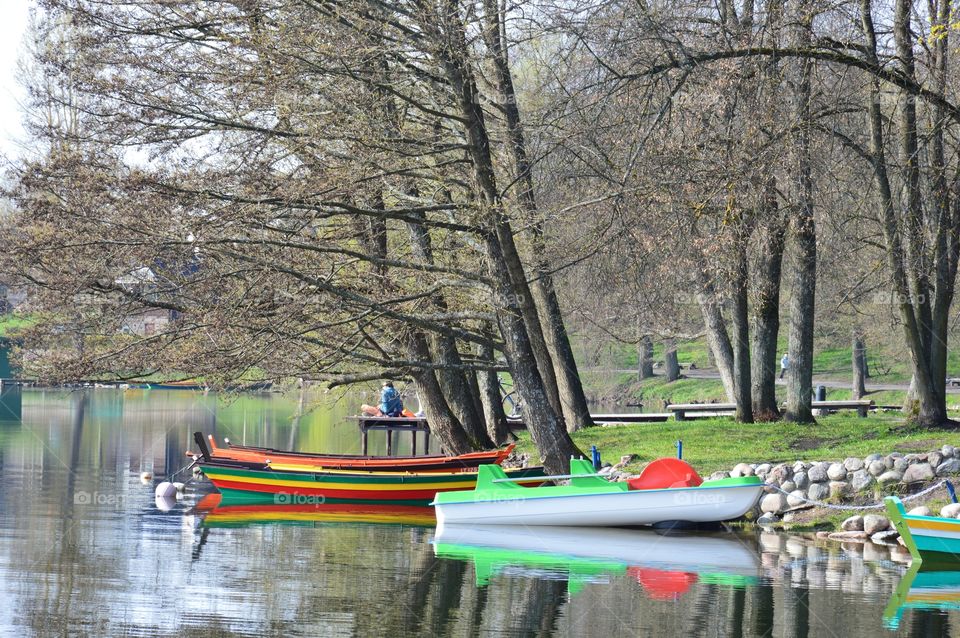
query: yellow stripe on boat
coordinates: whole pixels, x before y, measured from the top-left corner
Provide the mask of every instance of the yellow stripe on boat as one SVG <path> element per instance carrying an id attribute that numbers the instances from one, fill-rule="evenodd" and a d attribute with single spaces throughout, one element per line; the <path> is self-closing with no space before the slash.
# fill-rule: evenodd
<path id="1" fill-rule="evenodd" d="M 301 480 L 275 479 L 258 476 L 252 477 L 247 477 L 230 474 L 221 474 L 207 467 L 204 472 L 210 477 L 226 480 L 235 483 L 241 483 L 306 489 L 321 488 L 344 490 L 382 491 L 393 490 L 408 491 L 412 490 L 449 489 L 472 489 L 475 485 L 475 479 L 473 475 L 467 480 L 453 482 L 449 481 L 422 482 L 412 483 L 379 483 L 369 484 L 344 482 L 332 483 L 325 483 L 321 480 L 313 482 Z M 543 479 L 531 478 L 529 483 L 540 483 Z"/>

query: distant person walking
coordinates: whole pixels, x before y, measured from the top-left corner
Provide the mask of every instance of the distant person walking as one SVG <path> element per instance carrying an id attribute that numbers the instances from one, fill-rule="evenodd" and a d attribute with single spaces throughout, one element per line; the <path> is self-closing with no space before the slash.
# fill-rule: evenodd
<path id="1" fill-rule="evenodd" d="M 379 406 L 361 405 L 361 411 L 363 415 L 367 416 L 382 417 L 380 416 L 397 417 L 402 416 L 404 411 L 402 400 L 399 393 L 394 387 L 392 381 L 388 381 L 383 384 L 381 393 Z"/>
<path id="2" fill-rule="evenodd" d="M 782 380 L 789 367 L 790 361 L 788 354 L 784 353 L 780 361 L 781 369 L 779 378 Z"/>

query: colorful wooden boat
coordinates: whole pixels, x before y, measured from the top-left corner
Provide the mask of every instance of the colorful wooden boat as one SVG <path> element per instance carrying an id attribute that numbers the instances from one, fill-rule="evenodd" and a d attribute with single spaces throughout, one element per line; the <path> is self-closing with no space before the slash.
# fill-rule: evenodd
<path id="1" fill-rule="evenodd" d="M 478 474 L 474 472 L 430 472 L 426 473 L 340 470 L 305 471 L 301 469 L 271 466 L 263 469 L 256 469 L 240 464 L 225 464 L 210 462 L 202 466 L 204 474 L 225 497 L 263 503 L 272 503 L 281 505 L 360 502 L 369 501 L 411 505 L 428 505 L 438 492 L 471 489 L 475 486 Z M 543 468 L 536 467 L 509 471 L 505 475 L 527 485 L 543 484 Z"/>
<path id="2" fill-rule="evenodd" d="M 208 435 L 209 449 L 204 445 L 202 433 L 195 433 L 195 437 L 203 455 L 205 448 L 211 460 L 220 461 L 225 460 L 261 464 L 301 465 L 314 469 L 345 469 L 399 471 L 446 471 L 475 470 L 481 464 L 501 464 L 514 449 L 515 443 L 500 449 L 469 453 L 461 455 L 438 455 L 403 457 L 324 454 L 284 451 L 269 448 L 229 444 L 226 448 L 219 447 L 212 435 Z"/>
<path id="3" fill-rule="evenodd" d="M 887 510 L 901 538 L 915 560 L 920 561 L 960 564 L 960 520 L 942 517 L 909 515 L 899 498 L 892 496 L 885 498 Z"/>
<path id="4" fill-rule="evenodd" d="M 697 582 L 742 586 L 756 584 L 760 577 L 759 555 L 740 540 L 721 536 L 687 535 L 659 535 L 649 530 L 587 529 L 580 527 L 477 526 L 447 525 L 438 530 L 435 540 L 436 556 L 473 561 L 478 586 L 486 585 L 498 573 L 509 570 L 512 575 L 528 570 L 540 579 L 545 572 L 566 578 L 571 595 L 577 593 L 585 584 L 602 580 L 612 575 L 632 575 L 652 598 L 677 598 Z"/>
<path id="5" fill-rule="evenodd" d="M 601 526 L 650 525 L 669 522 L 702 523 L 717 522 L 739 518 L 755 505 L 765 485 L 758 477 L 741 477 L 702 482 L 688 465 L 675 459 L 665 459 L 652 463 L 639 478 L 629 482 L 611 482 L 596 473 L 589 461 L 573 459 L 570 463 L 570 475 L 545 477 L 549 479 L 570 479 L 569 485 L 526 488 L 507 476 L 499 466 L 481 465 L 476 488 L 470 491 L 440 493 L 434 501 L 437 511 L 438 527 L 447 524 Z M 663 480 L 659 470 L 679 468 L 680 464 L 690 469 L 686 477 Z M 648 472 L 658 480 L 646 480 Z M 686 485 L 682 487 L 660 487 L 663 485 Z"/>
<path id="6" fill-rule="evenodd" d="M 434 509 L 428 506 L 415 506 L 386 503 L 334 503 L 312 504 L 254 504 L 226 499 L 219 492 L 205 496 L 200 500 L 190 513 L 199 516 L 204 527 L 242 527 L 268 524 L 316 526 L 320 524 L 341 523 L 376 524 L 392 524 L 422 527 L 433 527 L 435 523 Z"/>

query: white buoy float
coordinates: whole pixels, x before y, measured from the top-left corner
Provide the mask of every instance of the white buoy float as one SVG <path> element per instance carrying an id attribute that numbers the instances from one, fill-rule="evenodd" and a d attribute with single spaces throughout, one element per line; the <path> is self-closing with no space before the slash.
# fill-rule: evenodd
<path id="1" fill-rule="evenodd" d="M 172 484 L 176 490 L 177 494 L 176 493 L 177 498 L 181 498 L 183 496 L 185 488 L 185 484 L 181 482 L 174 482 Z"/>
<path id="2" fill-rule="evenodd" d="M 158 484 L 155 490 L 155 496 L 165 498 L 176 498 L 177 493 L 177 489 L 174 484 L 166 481 L 165 481 Z"/>
<path id="3" fill-rule="evenodd" d="M 176 498 L 172 497 L 163 497 L 159 495 L 155 497 L 155 503 L 157 508 L 162 512 L 168 512 L 176 506 L 177 502 Z"/>
<path id="4" fill-rule="evenodd" d="M 146 483 L 144 484 L 151 482 L 153 478 L 153 474 L 150 472 L 142 472 L 140 475 L 141 482 Z"/>

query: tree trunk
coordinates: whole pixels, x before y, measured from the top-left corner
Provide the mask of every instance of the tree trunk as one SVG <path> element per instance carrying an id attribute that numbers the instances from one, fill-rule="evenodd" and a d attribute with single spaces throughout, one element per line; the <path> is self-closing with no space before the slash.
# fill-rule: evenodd
<path id="1" fill-rule="evenodd" d="M 680 376 L 680 369 L 678 361 L 676 342 L 674 338 L 667 338 L 664 343 L 665 373 L 667 382 L 677 381 Z"/>
<path id="2" fill-rule="evenodd" d="M 467 154 L 471 162 L 481 207 L 482 220 L 486 228 L 483 238 L 489 277 L 494 284 L 492 299 L 504 345 L 504 353 L 525 406 L 524 417 L 532 438 L 548 471 L 559 475 L 569 470 L 569 457 L 582 454 L 569 436 L 562 419 L 555 410 L 528 332 L 534 323 L 539 332 L 539 323 L 529 321 L 520 304 L 530 297 L 524 278 L 517 282 L 512 270 L 520 263 L 513 249 L 509 257 L 504 254 L 504 245 L 515 248 L 511 230 L 504 214 L 496 179 L 481 99 L 472 72 L 464 56 L 468 49 L 464 27 L 455 4 L 448 2 L 448 7 L 437 16 L 443 22 L 442 29 L 445 40 L 434 52 L 443 65 L 447 79 L 456 95 L 458 108 L 465 128 Z M 422 25 L 432 31 L 435 25 Z M 544 371 L 553 367 L 543 366 Z"/>
<path id="3" fill-rule="evenodd" d="M 551 272 L 545 256 L 542 222 L 539 218 L 530 163 L 528 159 L 522 123 L 502 31 L 500 10 L 497 0 L 484 0 L 485 22 L 484 35 L 487 46 L 492 56 L 497 87 L 506 119 L 509 146 L 513 156 L 521 206 L 533 221 L 531 246 L 534 266 L 534 281 L 530 288 L 544 341 L 548 351 L 559 396 L 559 402 L 568 430 L 572 431 L 593 424 L 564 323 Z M 545 381 L 550 384 L 550 379 L 545 374 Z"/>
<path id="4" fill-rule="evenodd" d="M 781 278 L 785 231 L 784 219 L 776 209 L 775 185 L 765 207 L 768 220 L 758 227 L 759 254 L 754 280 L 752 323 L 751 389 L 754 418 L 760 421 L 778 420 L 780 413 L 776 392 Z"/>
<path id="5" fill-rule="evenodd" d="M 439 442 L 445 452 L 451 454 L 462 454 L 482 448 L 470 440 L 456 416 L 451 410 L 435 374 L 433 370 L 425 369 L 413 369 L 410 373 L 416 383 L 422 407 L 429 416 L 430 432 Z M 408 345 L 412 360 L 429 360 L 430 355 L 426 338 L 422 333 L 414 332 L 408 338 Z"/>
<path id="6" fill-rule="evenodd" d="M 483 406 L 487 431 L 488 435 L 497 446 L 505 444 L 511 437 L 505 414 L 503 409 L 501 393 L 496 371 L 478 371 L 476 375 L 480 390 L 480 396 Z M 494 351 L 491 346 L 477 345 L 477 357 L 479 361 L 494 364 Z"/>
<path id="7" fill-rule="evenodd" d="M 735 402 L 734 365 L 734 358 L 733 351 L 712 281 L 707 273 L 706 265 L 701 263 L 697 267 L 696 275 L 699 292 L 697 298 L 704 320 L 709 345 L 715 361 L 728 401 Z"/>
<path id="8" fill-rule="evenodd" d="M 797 207 L 790 223 L 797 249 L 789 329 L 789 348 L 790 366 L 787 373 L 787 420 L 797 422 L 813 422 L 812 405 L 812 382 L 814 319 L 817 266 L 816 231 L 814 218 L 811 143 L 810 84 L 812 61 L 802 57 L 795 97 L 796 103 L 796 119 L 799 124 L 796 136 L 795 169 Z M 809 45 L 812 15 L 810 1 L 806 0 L 799 7 L 797 40 L 800 46 Z"/>
<path id="9" fill-rule="evenodd" d="M 852 352 L 853 377 L 852 390 L 851 395 L 853 399 L 862 399 L 866 394 L 865 384 L 866 372 L 866 359 L 864 342 L 861 335 L 855 332 L 853 337 Z"/>
<path id="10" fill-rule="evenodd" d="M 749 333 L 748 300 L 747 290 L 748 282 L 748 269 L 745 243 L 741 239 L 737 241 L 734 272 L 732 277 L 731 304 L 730 313 L 732 318 L 734 366 L 734 384 L 736 409 L 735 416 L 736 420 L 746 423 L 752 423 L 754 419 L 751 398 L 751 373 Z"/>
<path id="11" fill-rule="evenodd" d="M 638 379 L 639 381 L 654 377 L 653 368 L 653 357 L 654 351 L 653 342 L 650 335 L 643 335 L 638 344 Z"/>
<path id="12" fill-rule="evenodd" d="M 463 363 L 454 338 L 448 335 L 430 334 L 429 339 L 430 352 L 435 356 L 431 359 L 450 367 L 436 371 L 436 377 L 451 409 L 460 422 L 473 445 L 484 448 L 493 447 L 493 440 L 488 436 L 483 417 L 482 405 L 477 387 L 470 383 L 469 377 L 462 369 L 458 369 Z M 420 262 L 429 265 L 434 265 L 431 237 L 424 224 L 411 220 L 407 224 L 413 253 Z M 448 310 L 448 305 L 442 295 L 436 293 L 430 300 L 434 308 L 441 313 Z M 410 216 L 422 219 L 425 214 L 421 213 Z"/>

